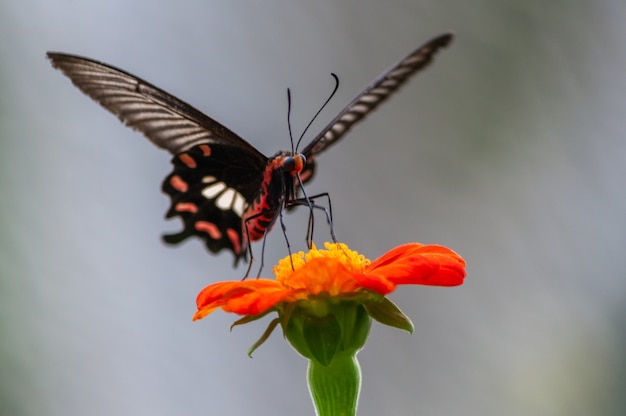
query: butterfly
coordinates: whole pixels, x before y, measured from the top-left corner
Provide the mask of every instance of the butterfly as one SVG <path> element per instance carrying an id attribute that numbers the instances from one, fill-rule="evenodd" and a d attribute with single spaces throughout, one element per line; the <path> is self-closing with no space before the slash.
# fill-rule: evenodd
<path id="1" fill-rule="evenodd" d="M 300 153 L 281 151 L 270 157 L 266 157 L 245 140 L 223 125 L 186 103 L 151 84 L 127 72 L 89 58 L 57 52 L 48 52 L 47 56 L 53 66 L 67 76 L 75 86 L 115 115 L 126 125 L 141 132 L 154 144 L 169 151 L 173 156 L 173 171 L 163 180 L 162 189 L 172 200 L 165 218 L 180 217 L 184 227 L 180 232 L 163 236 L 165 242 L 176 245 L 192 235 L 203 239 L 209 251 L 216 253 L 224 249 L 234 252 L 236 266 L 241 258 L 246 258 L 250 242 L 258 241 L 265 236 L 282 210 L 298 201 L 298 189 L 312 178 L 316 167 L 316 157 L 338 141 L 357 123 L 384 101 L 412 76 L 431 62 L 436 52 L 450 43 L 454 37 L 450 34 L 444 34 L 430 40 L 376 78 L 325 127 Z"/>

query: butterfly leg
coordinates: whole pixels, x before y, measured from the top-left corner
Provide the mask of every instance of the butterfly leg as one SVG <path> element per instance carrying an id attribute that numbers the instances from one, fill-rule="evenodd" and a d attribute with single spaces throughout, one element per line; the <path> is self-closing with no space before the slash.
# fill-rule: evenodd
<path id="1" fill-rule="evenodd" d="M 308 201 L 302 198 L 291 201 L 296 205 L 306 205 L 310 207 L 310 216 L 309 229 L 307 233 L 307 243 L 310 248 L 313 240 L 313 229 L 312 224 L 313 208 L 322 210 L 325 213 L 328 225 L 330 230 L 329 230 L 333 243 L 337 244 L 338 242 L 335 235 L 333 221 L 331 198 L 327 192 L 309 196 Z M 322 205 L 315 204 L 310 202 L 320 198 L 326 196 L 328 204 L 328 210 Z M 345 251 L 342 246 L 341 250 L 345 252 Z"/>
<path id="2" fill-rule="evenodd" d="M 334 224 L 333 219 L 331 199 L 328 193 L 324 191 L 324 193 L 317 194 L 310 197 L 310 200 L 313 201 L 322 197 L 324 197 L 327 199 L 328 211 L 324 206 L 315 204 L 314 203 L 313 208 L 319 209 L 323 211 L 326 217 L 327 224 L 329 225 L 329 231 L 332 239 L 335 244 L 337 241 L 334 230 Z M 310 241 L 312 241 L 313 235 L 313 229 L 311 225 L 311 230 Z"/>
<path id="3" fill-rule="evenodd" d="M 294 269 L 291 246 L 287 235 L 287 229 L 284 223 L 282 209 L 279 209 L 278 212 L 280 222 L 282 231 L 285 238 L 285 240 L 287 247 L 291 264 L 292 270 Z"/>
<path id="4" fill-rule="evenodd" d="M 251 270 L 254 258 L 252 249 L 252 245 L 250 239 L 250 234 L 248 226 L 248 221 L 251 219 L 249 218 L 245 220 L 244 226 L 246 235 L 247 247 L 250 257 L 249 263 L 245 274 L 243 278 L 241 279 L 243 280 L 247 279 Z"/>
<path id="5" fill-rule="evenodd" d="M 272 228 L 278 217 L 287 247 L 292 268 L 294 268 L 293 263 L 291 246 L 287 234 L 287 228 L 285 224 L 284 225 L 283 210 L 278 208 L 271 222 L 265 231 L 262 244 L 261 259 L 261 264 L 259 270 L 257 274 L 258 279 L 264 266 L 264 254 L 267 235 Z"/>
<path id="6" fill-rule="evenodd" d="M 331 200 L 328 193 L 321 193 L 307 198 L 301 198 L 295 199 L 289 202 L 288 206 L 308 206 L 310 210 L 309 221 L 306 239 L 308 248 L 311 248 L 313 240 L 314 219 L 313 210 L 315 209 L 322 210 L 326 216 L 326 220 L 329 226 L 332 240 L 336 243 L 337 241 L 334 231 Z M 328 209 L 322 205 L 316 204 L 315 200 L 326 196 L 328 203 Z"/>
<path id="7" fill-rule="evenodd" d="M 261 263 L 256 277 L 259 278 L 263 268 L 264 268 L 264 255 L 267 236 L 278 218 L 280 218 L 281 227 L 286 236 L 286 227 L 283 222 L 282 213 L 282 209 L 278 209 L 276 210 L 265 210 L 249 217 L 244 222 L 244 226 L 246 235 L 246 239 L 248 242 L 248 249 L 250 256 L 250 261 L 245 276 L 241 279 L 244 280 L 249 276 L 252 266 L 254 258 L 251 243 L 249 223 L 261 217 L 267 218 L 271 214 L 271 221 L 267 225 L 263 232 L 261 252 Z M 288 240 L 287 243 L 290 255 L 292 254 Z M 258 237 L 255 241 L 259 239 Z"/>
<path id="8" fill-rule="evenodd" d="M 261 251 L 261 256 L 260 265 L 257 273 L 256 276 L 257 280 L 259 278 L 263 268 L 264 268 L 264 257 L 266 242 L 268 231 L 268 229 L 266 229 L 262 240 Z"/>
<path id="9" fill-rule="evenodd" d="M 286 202 L 286 207 L 298 205 L 305 205 L 309 207 L 309 219 L 307 227 L 307 236 L 306 238 L 307 246 L 310 250 L 312 247 L 313 237 L 312 237 L 314 225 L 314 217 L 313 212 L 314 206 L 312 201 L 309 197 L 305 189 L 304 184 L 299 174 L 296 177 L 298 181 L 301 190 L 303 194 L 303 198 L 295 198 Z"/>
<path id="10" fill-rule="evenodd" d="M 328 193 L 322 193 L 309 197 L 306 192 L 303 182 L 299 174 L 297 176 L 297 180 L 303 194 L 303 198 L 297 198 L 293 199 L 286 204 L 286 207 L 297 205 L 304 205 L 308 206 L 310 211 L 309 216 L 309 220 L 306 240 L 308 249 L 312 248 L 313 239 L 314 221 L 313 209 L 319 209 L 323 210 L 326 216 L 326 220 L 329 225 L 331 237 L 334 243 L 337 242 L 334 231 L 332 216 L 332 207 L 330 197 Z M 315 199 L 323 196 L 327 197 L 329 210 L 327 211 L 324 207 L 313 203 Z"/>

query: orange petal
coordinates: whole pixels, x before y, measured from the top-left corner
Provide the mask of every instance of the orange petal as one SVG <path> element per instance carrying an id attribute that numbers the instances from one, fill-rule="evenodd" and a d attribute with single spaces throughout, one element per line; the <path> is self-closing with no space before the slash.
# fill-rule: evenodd
<path id="1" fill-rule="evenodd" d="M 388 279 L 382 274 L 374 272 L 368 272 L 364 273 L 352 273 L 355 280 L 362 288 L 376 292 L 382 295 L 385 295 L 395 290 L 396 284 L 392 282 Z"/>
<path id="2" fill-rule="evenodd" d="M 371 270 L 384 265 L 395 262 L 397 258 L 405 256 L 407 252 L 424 247 L 424 245 L 417 243 L 409 243 L 396 247 L 390 250 L 371 263 L 366 269 Z"/>
<path id="3" fill-rule="evenodd" d="M 290 294 L 290 291 L 283 288 L 267 288 L 255 291 L 231 299 L 221 308 L 225 311 L 235 313 L 241 315 L 258 315 L 272 308 Z"/>
<path id="4" fill-rule="evenodd" d="M 286 291 L 275 280 L 261 279 L 253 280 L 220 282 L 207 286 L 198 294 L 197 301 L 198 311 L 193 319 L 200 319 L 220 307 L 226 311 L 241 314 L 256 314 L 261 309 L 267 310 L 273 306 L 280 297 L 278 294 Z"/>
<path id="5" fill-rule="evenodd" d="M 461 257 L 453 251 L 445 247 L 436 245 L 424 245 L 413 243 L 397 247 L 382 256 L 371 264 L 366 271 L 376 276 L 384 276 L 393 284 L 416 284 L 446 286 L 452 286 L 461 284 L 465 276 L 465 263 Z"/>

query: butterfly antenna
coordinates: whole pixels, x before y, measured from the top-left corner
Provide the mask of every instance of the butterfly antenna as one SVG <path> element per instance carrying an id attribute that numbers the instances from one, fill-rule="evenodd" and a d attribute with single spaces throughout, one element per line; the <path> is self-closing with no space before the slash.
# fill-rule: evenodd
<path id="1" fill-rule="evenodd" d="M 316 119 L 321 112 L 334 96 L 339 86 L 339 78 L 335 73 L 331 73 L 331 75 L 335 81 L 335 85 L 333 90 L 327 99 L 316 113 L 308 124 L 305 128 L 300 137 L 296 145 L 296 149 L 298 148 L 301 141 L 311 125 Z"/>
<path id="2" fill-rule="evenodd" d="M 291 92 L 289 88 L 287 89 L 288 107 L 287 119 L 288 125 L 288 129 L 291 146 L 291 150 L 293 155 L 295 153 L 293 136 L 292 134 L 292 130 L 290 118 L 292 105 L 291 96 Z"/>

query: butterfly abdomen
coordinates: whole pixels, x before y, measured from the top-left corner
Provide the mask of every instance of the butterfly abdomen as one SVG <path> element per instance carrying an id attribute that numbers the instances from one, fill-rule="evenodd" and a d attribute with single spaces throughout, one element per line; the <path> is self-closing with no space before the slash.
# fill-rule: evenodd
<path id="1" fill-rule="evenodd" d="M 287 156 L 281 152 L 269 161 L 263 173 L 263 177 L 259 191 L 252 202 L 248 207 L 242 217 L 242 226 L 245 232 L 246 227 L 251 242 L 260 240 L 271 228 L 276 218 L 278 210 L 281 209 L 284 202 L 292 197 L 294 193 L 294 181 L 290 174 L 285 171 L 284 166 L 284 161 Z"/>

